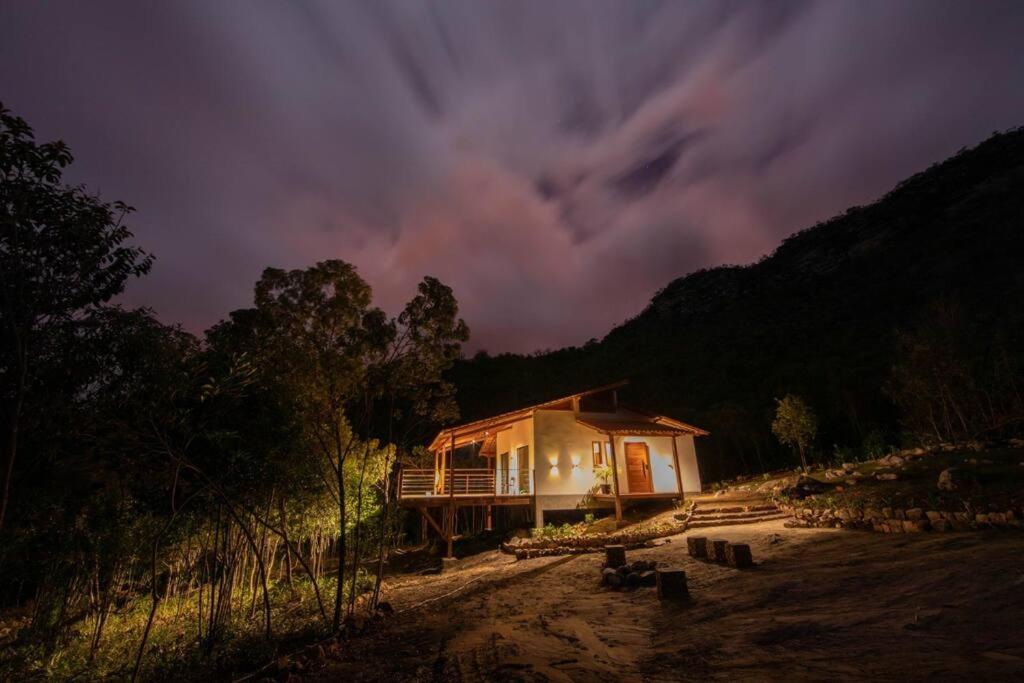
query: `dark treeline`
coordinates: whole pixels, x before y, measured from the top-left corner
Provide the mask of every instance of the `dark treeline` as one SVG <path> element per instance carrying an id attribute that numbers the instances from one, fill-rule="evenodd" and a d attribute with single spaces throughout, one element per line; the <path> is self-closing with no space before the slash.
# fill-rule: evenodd
<path id="1" fill-rule="evenodd" d="M 803 397 L 819 417 L 819 431 L 810 457 L 820 460 L 875 453 L 902 442 L 990 440 L 1020 432 L 1024 418 L 1024 164 L 1024 131 L 1018 129 L 992 138 L 906 180 L 880 200 L 791 236 L 773 254 L 750 266 L 713 268 L 678 279 L 656 294 L 644 312 L 583 347 L 527 355 L 480 355 L 457 364 L 451 374 L 464 417 L 478 417 L 622 378 L 632 379 L 622 396 L 632 404 L 685 419 L 713 432 L 697 444 L 704 481 L 795 464 L 793 450 L 780 446 L 770 430 L 776 399 L 792 393 Z"/>
<path id="2" fill-rule="evenodd" d="M 154 258 L 133 243 L 128 205 L 108 202 L 61 181 L 72 155 L 62 143 L 39 144 L 26 123 L 0 107 L 0 408 L 3 474 L 0 510 L 0 676 L 179 678 L 216 668 L 244 671 L 273 658 L 277 642 L 342 632 L 350 620 L 372 612 L 378 605 L 384 561 L 401 528 L 392 490 L 398 465 L 425 436 L 428 428 L 457 418 L 452 386 L 443 378 L 468 335 L 450 288 L 428 277 L 399 315 L 392 318 L 373 306 L 370 288 L 347 262 L 327 261 L 299 271 L 266 270 L 255 286 L 254 308 L 236 311 L 201 338 L 157 321 L 148 309 L 128 310 L 110 301 L 150 269 Z"/>

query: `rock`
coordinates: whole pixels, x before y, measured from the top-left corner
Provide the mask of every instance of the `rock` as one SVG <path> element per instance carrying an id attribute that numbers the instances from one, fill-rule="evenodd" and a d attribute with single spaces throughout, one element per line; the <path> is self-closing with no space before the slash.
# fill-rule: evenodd
<path id="1" fill-rule="evenodd" d="M 715 492 L 714 496 L 716 497 L 720 497 L 725 495 L 726 491 L 723 489 L 716 492 Z"/>
<path id="2" fill-rule="evenodd" d="M 895 473 L 879 473 L 875 475 L 875 479 L 881 481 L 892 481 L 898 479 L 898 475 Z"/>
<path id="3" fill-rule="evenodd" d="M 729 566 L 739 569 L 747 568 L 753 565 L 752 557 L 749 545 L 745 544 L 735 544 L 729 543 L 726 547 L 725 551 L 726 555 L 726 561 Z"/>
<path id="4" fill-rule="evenodd" d="M 618 574 L 614 568 L 602 568 L 601 581 L 602 584 L 609 585 L 611 576 L 618 576 Z"/>
<path id="5" fill-rule="evenodd" d="M 624 577 L 618 573 L 613 571 L 611 574 L 606 575 L 606 584 L 613 588 L 617 588 L 623 585 L 624 581 Z"/>
<path id="6" fill-rule="evenodd" d="M 630 572 L 625 578 L 625 586 L 629 588 L 638 588 L 641 584 L 641 578 L 639 572 Z"/>
<path id="7" fill-rule="evenodd" d="M 689 555 L 692 557 L 701 559 L 703 558 L 707 558 L 707 550 L 706 545 L 707 541 L 707 537 L 687 537 L 687 544 Z"/>
<path id="8" fill-rule="evenodd" d="M 940 473 L 937 483 L 937 489 L 945 491 L 962 491 L 973 487 L 975 483 L 974 477 L 960 469 L 956 468 L 947 468 Z"/>
<path id="9" fill-rule="evenodd" d="M 655 587 L 657 583 L 657 578 L 656 571 L 648 570 L 639 573 L 640 579 L 640 585 L 646 587 Z"/>
<path id="10" fill-rule="evenodd" d="M 851 479 L 846 479 L 844 483 L 849 486 L 853 486 L 857 484 L 859 480 L 850 478 Z"/>
<path id="11" fill-rule="evenodd" d="M 906 519 L 914 521 L 920 520 L 924 518 L 924 513 L 923 509 L 919 508 L 912 508 L 905 511 Z"/>
<path id="12" fill-rule="evenodd" d="M 788 497 L 795 500 L 801 500 L 809 496 L 816 495 L 831 490 L 832 485 L 824 483 L 810 477 L 802 476 L 791 487 L 784 489 L 782 493 Z"/>
<path id="13" fill-rule="evenodd" d="M 881 510 L 881 516 L 886 519 L 893 519 L 893 509 L 889 507 L 883 507 Z"/>
<path id="14" fill-rule="evenodd" d="M 942 532 L 952 531 L 952 524 L 948 521 L 943 519 L 939 519 L 931 522 L 932 527 L 935 531 Z"/>
<path id="15" fill-rule="evenodd" d="M 843 463 L 842 468 L 845 472 L 851 472 L 855 470 L 857 466 L 853 463 Z"/>
<path id="16" fill-rule="evenodd" d="M 899 467 L 903 466 L 905 462 L 904 458 L 898 455 L 893 454 L 880 459 L 879 462 L 883 463 L 890 466 Z"/>
<path id="17" fill-rule="evenodd" d="M 605 547 L 606 559 L 605 566 L 615 568 L 625 565 L 626 563 L 625 545 L 606 545 Z"/>
<path id="18" fill-rule="evenodd" d="M 656 570 L 656 579 L 657 595 L 660 600 L 684 600 L 688 598 L 688 592 L 685 571 L 679 568 L 660 568 Z"/>

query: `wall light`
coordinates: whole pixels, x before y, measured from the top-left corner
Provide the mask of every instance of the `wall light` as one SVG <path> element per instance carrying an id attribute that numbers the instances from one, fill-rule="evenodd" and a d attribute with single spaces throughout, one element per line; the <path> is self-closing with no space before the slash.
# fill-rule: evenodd
<path id="1" fill-rule="evenodd" d="M 580 465 L 580 456 L 577 454 L 571 455 L 572 469 L 578 469 Z"/>

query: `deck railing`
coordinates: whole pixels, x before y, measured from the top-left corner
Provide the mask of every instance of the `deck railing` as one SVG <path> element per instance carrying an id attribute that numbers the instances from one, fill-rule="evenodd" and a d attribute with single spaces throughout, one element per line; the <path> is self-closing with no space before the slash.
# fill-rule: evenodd
<path id="1" fill-rule="evenodd" d="M 399 498 L 421 497 L 468 496 L 516 496 L 532 494 L 532 479 L 530 470 L 448 469 L 443 471 L 430 469 L 413 469 L 403 468 L 400 473 Z"/>

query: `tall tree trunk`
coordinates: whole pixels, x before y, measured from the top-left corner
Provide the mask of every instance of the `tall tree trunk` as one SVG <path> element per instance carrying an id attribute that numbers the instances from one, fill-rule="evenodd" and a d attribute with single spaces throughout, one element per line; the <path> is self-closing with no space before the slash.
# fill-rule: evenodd
<path id="1" fill-rule="evenodd" d="M 293 596 L 295 592 L 292 576 L 291 545 L 289 539 L 287 529 L 287 522 L 285 502 L 285 497 L 282 493 L 278 500 L 279 513 L 281 522 L 282 536 L 284 543 L 284 553 L 286 582 Z M 315 576 L 310 578 L 315 581 Z"/>
<path id="2" fill-rule="evenodd" d="M 364 453 L 361 465 L 357 491 L 355 536 L 353 550 L 353 559 L 349 594 L 348 617 L 353 615 L 356 590 L 356 582 L 360 557 L 360 545 L 362 533 L 363 488 L 365 481 L 365 474 L 369 451 L 369 440 L 364 445 Z"/>
<path id="3" fill-rule="evenodd" d="M 27 374 L 27 361 L 19 344 L 15 344 L 16 350 L 15 354 L 18 359 L 18 369 L 14 396 L 7 421 L 4 447 L 5 457 L 2 496 L 0 496 L 0 532 L 2 532 L 8 506 L 18 443 L 20 417 L 23 408 Z"/>

